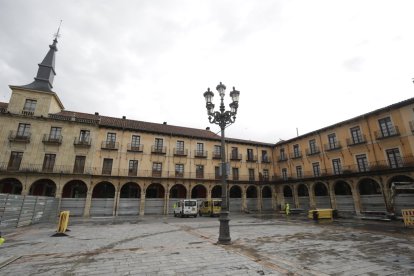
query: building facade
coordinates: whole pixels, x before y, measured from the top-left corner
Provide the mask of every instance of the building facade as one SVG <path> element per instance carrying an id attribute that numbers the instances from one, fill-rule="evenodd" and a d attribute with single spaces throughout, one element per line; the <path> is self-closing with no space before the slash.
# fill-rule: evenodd
<path id="1" fill-rule="evenodd" d="M 12 93 L 8 103 L 0 103 L 0 193 L 53 196 L 60 199 L 60 207 L 78 216 L 164 214 L 171 213 L 173 204 L 177 199 L 187 198 L 208 199 L 221 197 L 220 172 L 221 153 L 220 137 L 208 129 L 198 129 L 119 118 L 104 116 L 97 113 L 84 113 L 66 110 L 52 86 L 55 74 L 55 58 L 57 43 L 56 38 L 40 66 L 34 82 L 21 86 L 10 86 Z M 414 163 L 413 117 L 414 98 L 307 134 L 274 144 L 226 138 L 226 156 L 228 163 L 229 206 L 231 212 L 258 211 L 271 211 L 283 208 L 285 202 L 302 209 L 327 207 L 354 214 L 372 210 L 391 210 L 395 204 L 391 195 L 390 185 L 394 182 L 412 182 Z"/>

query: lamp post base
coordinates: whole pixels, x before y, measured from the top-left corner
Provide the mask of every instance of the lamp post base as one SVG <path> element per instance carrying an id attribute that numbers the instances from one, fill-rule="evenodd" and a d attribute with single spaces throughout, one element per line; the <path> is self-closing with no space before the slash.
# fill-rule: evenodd
<path id="1" fill-rule="evenodd" d="M 230 219 L 228 217 L 229 212 L 227 211 L 222 211 L 220 214 L 220 219 L 219 217 L 220 224 L 219 233 L 218 244 L 228 245 L 231 244 L 231 240 L 229 227 L 229 223 Z"/>

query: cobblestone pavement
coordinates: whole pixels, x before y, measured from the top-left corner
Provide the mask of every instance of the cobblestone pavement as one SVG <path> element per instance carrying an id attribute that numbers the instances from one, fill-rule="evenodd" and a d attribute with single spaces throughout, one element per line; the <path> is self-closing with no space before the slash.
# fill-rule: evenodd
<path id="1" fill-rule="evenodd" d="M 232 245 L 216 245 L 219 223 L 217 218 L 180 218 L 157 216 L 149 216 L 130 218 L 114 218 L 72 219 L 67 237 L 51 237 L 55 232 L 56 225 L 46 224 L 16 229 L 6 235 L 6 243 L 0 247 L 0 275 L 250 275 L 414 275 L 414 229 L 404 228 L 401 222 L 372 222 L 344 220 L 317 223 L 303 218 L 268 215 L 231 215 L 230 228 L 232 240 Z"/>

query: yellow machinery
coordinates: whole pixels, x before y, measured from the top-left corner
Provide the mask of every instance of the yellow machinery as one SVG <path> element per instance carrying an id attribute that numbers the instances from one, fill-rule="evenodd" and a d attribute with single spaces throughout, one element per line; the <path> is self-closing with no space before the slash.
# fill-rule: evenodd
<path id="1" fill-rule="evenodd" d="M 61 212 L 60 213 L 59 220 L 57 229 L 57 233 L 51 236 L 68 236 L 64 233 L 67 231 L 70 231 L 66 228 L 68 227 L 70 211 L 63 211 Z"/>
<path id="2" fill-rule="evenodd" d="M 319 219 L 333 219 L 334 215 L 334 209 L 317 209 L 315 210 L 309 210 L 308 214 L 308 218 L 316 220 Z"/>

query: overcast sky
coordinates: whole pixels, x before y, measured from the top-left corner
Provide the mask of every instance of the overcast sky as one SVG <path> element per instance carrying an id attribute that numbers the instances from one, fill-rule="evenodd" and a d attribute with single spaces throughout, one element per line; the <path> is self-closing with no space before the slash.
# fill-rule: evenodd
<path id="1" fill-rule="evenodd" d="M 208 123 L 203 94 L 209 86 L 212 90 L 221 80 L 227 87 L 226 104 L 231 103 L 228 94 L 234 85 L 240 92 L 239 110 L 236 123 L 227 129 L 226 135 L 231 137 L 272 143 L 295 137 L 297 128 L 303 134 L 409 98 L 413 97 L 414 85 L 411 80 L 414 75 L 414 1 L 347 0 L 341 1 L 292 0 L 284 1 L 269 0 L 199 1 L 150 0 L 146 1 L 56 1 L 0 0 L 0 101 L 8 102 L 11 92 L 8 85 L 24 85 L 31 82 L 52 41 L 60 20 L 63 20 L 58 46 L 54 90 L 59 96 L 67 110 L 91 113 L 96 111 L 104 115 L 161 123 L 199 128 L 210 126 L 217 132 L 219 128 Z M 218 93 L 214 100 L 218 107 Z"/>

